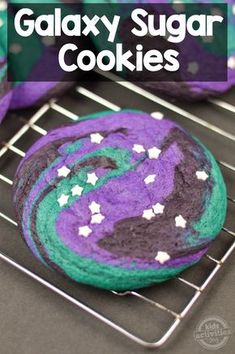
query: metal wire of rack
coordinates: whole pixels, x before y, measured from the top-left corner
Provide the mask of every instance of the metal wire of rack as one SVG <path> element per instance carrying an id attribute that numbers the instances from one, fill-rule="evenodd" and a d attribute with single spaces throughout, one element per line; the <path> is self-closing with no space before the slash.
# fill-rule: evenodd
<path id="1" fill-rule="evenodd" d="M 84 302 L 76 298 L 37 274 L 14 259 L 0 251 L 0 259 L 6 262 L 35 280 L 77 307 L 87 312 L 96 318 L 136 343 L 145 347 L 157 348 L 163 345 L 175 331 L 198 300 L 204 293 L 209 284 L 224 264 L 235 248 L 235 232 L 224 226 L 218 238 L 225 234 L 232 238 L 232 243 L 226 249 L 222 256 L 218 259 L 207 253 L 203 258 L 207 258 L 213 265 L 209 273 L 203 280 L 200 285 L 188 280 L 183 273 L 175 279 L 179 284 L 183 284 L 192 290 L 192 294 L 181 311 L 176 311 L 159 301 L 155 301 L 150 297 L 144 295 L 139 291 L 127 291 L 123 293 L 111 292 L 113 296 L 130 297 L 134 297 L 151 306 L 153 310 L 159 310 L 165 312 L 171 316 L 170 326 L 154 341 L 145 340 L 137 334 L 121 325 L 116 321 L 101 313 Z M 24 138 L 26 133 L 33 131 L 40 135 L 44 135 L 48 132 L 39 124 L 41 120 L 50 109 L 57 112 L 69 121 L 79 121 L 79 116 L 62 105 L 55 100 L 51 100 L 40 108 L 28 120 L 24 119 L 24 123 L 18 131 L 6 141 L 2 142 L 2 146 L 0 149 L 0 160 L 9 150 L 21 158 L 26 154 L 20 148 L 16 146 L 18 141 L 22 138 Z M 107 78 L 121 89 L 128 90 L 134 94 L 137 102 L 139 97 L 143 97 L 159 107 L 163 107 L 176 114 L 234 143 L 235 141 L 235 135 L 215 125 L 184 109 L 177 105 L 148 92 L 132 83 L 123 81 L 116 81 L 118 77 L 108 74 Z M 120 111 L 121 107 L 91 90 L 83 86 L 79 86 L 75 88 L 77 94 L 91 101 L 95 102 L 109 110 Z M 211 99 L 208 103 L 219 109 L 223 110 L 228 113 L 235 114 L 235 106 L 219 99 Z M 17 223 L 9 216 L 0 210 L 0 221 L 9 223 L 13 227 L 17 227 Z M 235 173 L 235 166 L 224 160 L 218 160 L 219 164 L 231 173 Z M 0 182 L 11 186 L 13 181 L 0 171 Z M 163 114 L 160 110 L 151 114 L 157 119 L 162 119 Z M 235 198 L 228 194 L 228 203 L 231 205 L 235 203 Z M 161 285 L 160 284 L 154 288 L 156 293 Z M 102 75 L 98 70 L 95 74 Z"/>

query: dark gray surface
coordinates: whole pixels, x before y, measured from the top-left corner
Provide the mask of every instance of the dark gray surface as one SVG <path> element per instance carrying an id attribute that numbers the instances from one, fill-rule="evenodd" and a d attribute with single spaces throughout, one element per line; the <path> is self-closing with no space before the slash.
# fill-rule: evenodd
<path id="1" fill-rule="evenodd" d="M 9 265 L 0 260 L 0 354 L 75 354 L 145 353 L 150 351 L 133 343 L 80 309 L 76 308 Z M 157 340 L 169 325 L 172 318 L 162 312 L 129 297 L 119 297 L 85 286 L 78 285 L 46 269 L 35 260 L 21 239 L 15 227 L 0 219 L 0 249 L 21 263 L 109 317 L 148 340 Z M 169 341 L 160 349 L 162 353 L 187 354 L 209 353 L 195 341 L 193 335 L 197 324 L 209 316 L 219 316 L 226 320 L 232 331 L 235 327 L 234 306 L 233 296 L 235 291 L 235 282 L 234 259 L 232 254 L 228 260 Z M 166 116 L 176 120 L 195 134 L 210 148 L 217 158 L 235 165 L 234 143 L 171 112 L 146 99 L 134 94 L 114 83 L 95 83 L 90 89 L 122 107 L 139 108 L 149 112 L 162 111 Z M 164 284 L 145 290 L 141 290 L 142 294 L 147 295 L 176 311 L 180 312 L 193 293 L 187 286 L 181 285 L 175 279 Z M 234 116 L 208 103 L 176 103 L 206 120 L 228 131 L 235 134 Z M 102 106 L 71 91 L 59 103 L 76 113 L 81 114 L 104 110 Z M 30 117 L 32 110 L 9 114 L 0 130 L 0 139 L 5 142 L 23 124 L 22 119 Z M 215 264 L 204 258 L 199 264 L 184 273 L 184 277 L 199 285 Z M 20 159 L 13 153 L 7 152 L 4 158 L 0 158 L 0 172 L 8 177 L 13 178 L 14 170 Z M 10 200 L 10 187 L 0 181 L 0 211 L 14 218 Z M 47 129 L 69 122 L 63 116 L 50 110 L 37 124 Z M 219 237 L 210 250 L 211 255 L 220 258 L 233 240 L 223 233 Z M 30 131 L 24 138 L 19 140 L 15 145 L 25 151 L 39 135 Z M 235 196 L 234 180 L 235 174 L 223 169 L 230 196 Z M 233 333 L 226 346 L 216 352 L 228 354 L 234 353 L 235 337 Z M 234 212 L 235 208 L 230 202 L 226 226 L 235 231 Z M 235 90 L 223 98 L 228 102 L 235 104 Z"/>

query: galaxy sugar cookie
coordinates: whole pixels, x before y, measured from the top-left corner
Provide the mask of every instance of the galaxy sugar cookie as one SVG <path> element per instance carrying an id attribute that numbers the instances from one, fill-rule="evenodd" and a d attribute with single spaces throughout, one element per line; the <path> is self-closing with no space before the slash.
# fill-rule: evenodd
<path id="1" fill-rule="evenodd" d="M 38 106 L 52 98 L 57 97 L 73 86 L 80 76 L 76 74 L 69 81 L 65 81 L 67 77 L 62 71 L 58 70 L 58 62 L 56 53 L 63 39 L 59 38 L 58 42 L 47 38 L 42 38 L 36 35 L 32 35 L 25 43 L 19 36 L 15 38 L 14 25 L 14 17 L 20 5 L 20 1 L 11 0 L 9 1 L 0 1 L 0 122 L 4 117 L 8 109 L 19 109 L 29 107 L 33 105 Z M 59 0 L 54 0 L 54 4 L 59 4 L 64 11 L 72 12 L 66 4 Z M 79 38 L 79 45 L 84 46 L 83 38 Z M 47 72 L 51 79 L 46 79 Z M 43 76 L 44 81 L 37 81 Z"/>
<path id="2" fill-rule="evenodd" d="M 226 188 L 219 168 L 214 158 L 207 148 L 172 121 L 166 119 L 158 120 L 147 114 L 139 111 L 124 110 L 117 113 L 104 112 L 81 118 L 78 123 L 57 129 L 38 140 L 29 150 L 17 170 L 13 186 L 15 210 L 20 230 L 27 244 L 35 256 L 45 264 L 79 282 L 107 289 L 124 290 L 145 287 L 169 279 L 199 261 L 223 226 L 226 212 Z"/>
<path id="3" fill-rule="evenodd" d="M 10 0 L 8 3 L 8 10 L 9 14 L 8 18 L 9 36 L 9 53 L 8 58 L 9 72 L 14 82 L 14 89 L 12 96 L 10 108 L 15 109 L 29 107 L 33 105 L 37 105 L 39 106 L 43 103 L 62 94 L 69 88 L 73 86 L 78 76 L 74 76 L 74 83 L 71 79 L 70 82 L 65 81 L 66 77 L 59 69 L 57 54 L 58 41 L 53 38 L 41 37 L 35 34 L 33 34 L 25 41 L 23 37 L 17 35 L 14 29 L 18 12 L 20 11 L 17 5 L 19 2 Z M 63 9 L 68 11 L 65 5 L 60 0 L 56 0 L 54 3 L 64 7 Z"/>
<path id="4" fill-rule="evenodd" d="M 144 83 L 145 87 L 155 92 L 162 92 L 171 96 L 193 100 L 198 100 L 205 99 L 211 96 L 217 96 L 223 94 L 235 85 L 235 4 L 235 0 L 221 1 L 216 0 L 210 4 L 211 10 L 210 9 L 212 15 L 223 15 L 223 8 L 221 8 L 221 4 L 227 4 L 227 36 L 228 34 L 227 43 L 227 54 L 226 58 L 227 62 L 227 80 L 221 81 L 197 81 L 167 82 L 148 82 Z M 195 59 L 188 63 L 185 70 L 195 78 L 195 77 L 203 65 L 208 65 L 207 61 L 204 62 L 200 53 L 208 53 L 208 56 L 214 53 L 215 57 L 220 60 L 226 55 L 220 49 L 225 38 L 225 34 L 221 34 L 217 40 L 217 41 L 212 37 L 205 37 L 198 41 L 198 51 L 195 57 Z M 174 4 L 177 13 L 178 10 L 185 11 L 185 4 L 190 3 L 193 1 L 187 0 L 183 0 L 178 4 Z M 209 3 L 206 0 L 202 1 L 197 0 L 192 3 L 198 6 L 202 3 Z M 208 71 L 214 70 L 213 65 L 208 67 Z M 163 1 L 154 0 L 155 3 Z M 168 1 L 167 2 L 175 3 L 173 1 Z M 187 58 L 187 53 L 184 54 Z"/>
<path id="5" fill-rule="evenodd" d="M 143 69 L 136 72 L 128 69 L 116 74 L 127 80 L 136 82 L 136 84 L 157 94 L 164 94 L 181 99 L 194 100 L 206 99 L 211 96 L 217 96 L 227 91 L 235 85 L 235 5 L 234 0 L 224 1 L 218 1 L 208 4 L 208 1 L 197 1 L 183 0 L 178 3 L 168 0 L 142 0 L 138 1 L 134 0 L 129 1 L 132 5 L 128 11 L 124 1 L 101 1 L 111 19 L 117 12 L 121 17 L 114 43 L 107 41 L 107 36 L 104 31 L 99 35 L 91 37 L 99 52 L 108 48 L 115 54 L 118 43 L 123 43 L 123 52 L 129 51 L 134 54 L 134 58 L 145 55 L 145 53 L 154 49 L 158 62 L 159 71 L 153 72 Z M 184 27 L 181 28 L 179 20 L 175 21 L 175 40 L 171 43 L 168 38 L 172 36 L 173 29 L 165 36 L 160 35 L 162 26 L 159 18 L 161 15 L 168 16 L 179 16 L 187 14 L 187 16 L 198 14 L 202 17 L 206 12 L 208 16 L 225 17 L 226 11 L 228 16 L 227 21 L 214 36 L 206 35 L 193 37 L 189 33 L 182 42 L 178 41 L 177 36 L 184 37 Z M 155 17 L 153 31 L 146 32 L 142 38 L 131 34 L 134 27 L 142 33 L 142 23 L 149 21 L 145 15 L 138 17 L 138 27 L 131 19 L 132 10 L 135 4 L 139 4 Z M 92 11 L 91 0 L 84 0 L 84 13 L 88 14 Z M 175 54 L 170 53 L 171 49 L 180 54 L 175 61 Z M 173 63 L 180 62 L 179 68 L 175 70 Z M 226 34 L 228 34 L 227 49 L 226 46 Z M 228 11 L 223 5 L 228 4 Z M 196 29 L 200 24 L 195 24 Z M 147 29 L 146 23 L 143 29 Z M 154 31 L 158 34 L 153 35 Z M 171 68 L 169 71 L 169 63 Z"/>

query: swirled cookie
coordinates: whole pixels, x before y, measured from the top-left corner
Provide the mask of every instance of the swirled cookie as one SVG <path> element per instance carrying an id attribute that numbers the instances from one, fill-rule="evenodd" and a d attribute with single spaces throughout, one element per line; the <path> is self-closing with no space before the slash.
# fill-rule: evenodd
<path id="1" fill-rule="evenodd" d="M 0 3 L 0 123 L 9 109 L 19 109 L 34 106 L 38 106 L 50 99 L 57 97 L 73 86 L 79 76 L 74 75 L 74 81 L 65 81 L 66 77 L 62 71 L 58 70 L 58 64 L 57 51 L 60 46 L 57 42 L 44 42 L 40 36 L 33 35 L 28 39 L 26 47 L 24 40 L 20 36 L 14 37 L 14 16 L 17 9 L 16 5 L 20 6 L 20 1 L 14 0 L 7 1 L 1 0 Z M 54 80 L 50 80 L 38 81 L 41 76 L 45 77 L 47 72 L 53 75 Z M 54 4 L 59 4 L 64 10 L 68 6 L 63 2 L 59 0 L 53 0 Z M 19 72 L 22 78 L 15 80 L 15 75 L 18 77 Z M 80 47 L 84 40 L 79 40 Z M 29 0 L 25 3 L 33 3 Z M 48 1 L 44 1 L 46 4 Z M 10 76 L 11 82 L 9 80 Z"/>
<path id="2" fill-rule="evenodd" d="M 27 244 L 34 254 L 44 263 L 77 281 L 107 289 L 124 290 L 145 287 L 169 279 L 198 261 L 207 250 L 209 245 L 223 227 L 226 211 L 226 188 L 219 168 L 214 158 L 207 148 L 172 121 L 165 119 L 157 120 L 148 114 L 138 111 L 125 110 L 117 113 L 103 112 L 81 118 L 78 123 L 56 129 L 40 139 L 32 146 L 18 168 L 14 181 L 14 203 L 20 230 Z"/>
<path id="3" fill-rule="evenodd" d="M 123 7 L 126 2 L 125 0 L 104 0 L 100 3 L 106 4 L 105 11 L 111 18 L 118 13 L 121 19 L 115 39 L 113 43 L 107 42 L 105 31 L 101 32 L 99 36 L 92 36 L 92 40 L 99 51 L 108 49 L 115 53 L 117 43 L 122 43 L 125 51 L 129 50 L 134 54 L 136 51 L 136 47 L 140 42 L 146 51 L 155 48 L 164 53 L 166 49 L 172 48 L 180 53 L 180 68 L 175 73 L 175 77 L 171 75 L 171 82 L 169 79 L 169 72 L 159 73 L 161 79 L 157 79 L 157 74 L 146 70 L 135 72 L 131 72 L 123 69 L 121 75 L 125 80 L 134 81 L 138 85 L 153 92 L 155 94 L 164 94 L 179 99 L 194 101 L 206 99 L 212 96 L 218 96 L 225 93 L 235 85 L 235 0 L 217 0 L 210 2 L 206 0 L 183 0 L 179 1 L 169 0 L 129 0 L 128 4 L 148 5 L 149 13 L 159 15 L 159 13 L 172 14 L 183 14 L 211 12 L 211 14 L 224 16 L 227 11 L 227 26 L 223 27 L 224 33 L 213 37 L 196 37 L 188 36 L 183 42 L 171 44 L 165 37 L 147 35 L 143 37 L 142 43 L 140 37 L 130 35 L 134 25 L 130 18 L 130 12 L 134 8 Z M 90 4 L 97 2 L 93 0 L 83 0 L 84 6 L 84 13 L 90 15 L 94 10 Z M 227 79 L 221 77 L 221 73 L 227 61 Z M 228 37 L 227 40 L 227 52 L 224 47 L 227 32 Z M 202 9 L 200 4 L 207 4 L 207 9 Z M 185 6 L 190 3 L 190 7 Z M 227 8 L 223 7 L 226 3 Z M 120 76 L 120 72 L 116 73 Z"/>

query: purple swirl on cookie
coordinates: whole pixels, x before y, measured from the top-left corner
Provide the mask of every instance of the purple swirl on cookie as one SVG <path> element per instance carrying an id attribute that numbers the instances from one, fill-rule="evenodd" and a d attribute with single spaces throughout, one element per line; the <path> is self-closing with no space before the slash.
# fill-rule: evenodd
<path id="1" fill-rule="evenodd" d="M 118 113 L 104 113 L 83 117 L 79 123 L 54 130 L 34 144 L 20 164 L 14 180 L 14 201 L 18 221 L 22 235 L 35 256 L 45 263 L 78 281 L 104 288 L 121 290 L 142 287 L 173 277 L 184 269 L 198 261 L 207 250 L 212 239 L 219 233 L 224 221 L 226 209 L 226 191 L 221 173 L 214 159 L 208 150 L 171 120 L 157 120 L 145 113 L 137 111 L 122 111 Z"/>
<path id="2" fill-rule="evenodd" d="M 117 13 L 121 14 L 121 19 L 116 37 L 114 43 L 107 43 L 105 35 L 93 36 L 92 38 L 99 51 L 103 50 L 108 48 L 115 53 L 117 43 L 122 43 L 124 52 L 129 50 L 135 54 L 137 44 L 142 44 L 144 53 L 152 49 L 156 49 L 163 53 L 168 49 L 173 49 L 179 52 L 178 59 L 180 63 L 180 68 L 175 72 L 162 71 L 152 72 L 145 70 L 133 72 L 127 70 L 117 74 L 122 76 L 125 80 L 134 81 L 142 87 L 151 91 L 156 94 L 163 94 L 185 100 L 199 100 L 206 99 L 211 96 L 217 96 L 223 94 L 235 85 L 235 21 L 234 0 L 212 2 L 207 0 L 199 1 L 182 0 L 178 3 L 172 0 L 131 0 L 127 3 L 134 5 L 129 9 L 125 6 L 126 0 L 113 0 L 105 1 L 106 7 L 106 11 L 113 15 Z M 215 35 L 206 37 L 186 35 L 185 39 L 181 42 L 177 43 L 169 43 L 165 37 L 147 35 L 142 38 L 130 34 L 135 24 L 130 19 L 130 12 L 134 7 L 135 4 L 145 6 L 149 13 L 157 15 L 162 14 L 170 15 L 175 14 L 209 14 L 220 15 L 224 17 L 224 21 L 219 33 L 217 31 Z M 89 13 L 91 10 L 90 0 L 83 0 L 84 4 L 84 12 Z M 225 14 L 227 10 L 227 22 L 225 27 Z M 226 32 L 228 33 L 227 48 L 226 47 Z M 156 19 L 155 27 L 158 29 L 158 20 Z M 207 7 L 202 9 L 201 2 Z M 227 4 L 227 8 L 223 5 Z"/>

